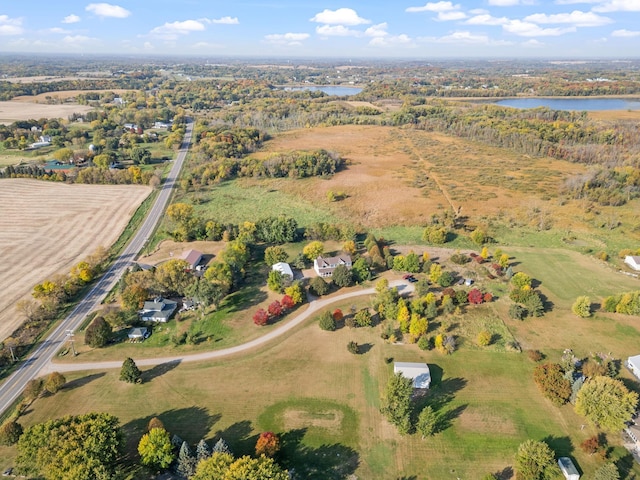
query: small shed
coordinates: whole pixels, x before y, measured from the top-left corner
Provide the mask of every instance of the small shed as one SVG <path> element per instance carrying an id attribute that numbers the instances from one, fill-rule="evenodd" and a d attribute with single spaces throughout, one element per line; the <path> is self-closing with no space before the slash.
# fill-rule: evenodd
<path id="1" fill-rule="evenodd" d="M 202 253 L 196 250 L 187 250 L 182 255 L 182 259 L 186 261 L 189 265 L 189 268 L 192 270 L 196 269 L 196 268 L 202 259 L 203 255 Z"/>
<path id="2" fill-rule="evenodd" d="M 640 379 L 640 355 L 635 355 L 637 356 L 632 356 L 628 357 L 627 362 L 627 366 L 629 370 L 633 373 L 636 378 Z"/>
<path id="3" fill-rule="evenodd" d="M 564 476 L 568 480 L 579 480 L 580 475 L 572 460 L 568 457 L 560 457 L 558 460 L 558 464 Z"/>
<path id="4" fill-rule="evenodd" d="M 631 269 L 638 271 L 640 271 L 640 256 L 635 256 L 627 255 L 624 260 L 624 263 L 628 265 Z"/>
<path id="5" fill-rule="evenodd" d="M 272 266 L 272 270 L 278 271 L 279 272 L 284 276 L 289 276 L 292 280 L 294 277 L 293 272 L 289 264 L 284 262 L 279 262 L 273 265 Z"/>
<path id="6" fill-rule="evenodd" d="M 128 334 L 128 338 L 131 340 L 143 340 L 148 337 L 148 329 L 145 327 L 137 327 L 131 329 Z"/>
<path id="7" fill-rule="evenodd" d="M 413 388 L 428 389 L 430 386 L 431 379 L 429 367 L 426 363 L 398 362 L 394 362 L 394 373 L 401 373 L 406 378 L 413 380 Z"/>

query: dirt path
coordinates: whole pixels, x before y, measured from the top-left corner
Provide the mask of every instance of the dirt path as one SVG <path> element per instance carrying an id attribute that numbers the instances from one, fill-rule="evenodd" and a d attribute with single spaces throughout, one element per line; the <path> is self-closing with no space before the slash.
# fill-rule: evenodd
<path id="1" fill-rule="evenodd" d="M 375 294 L 375 288 L 367 288 L 323 299 L 315 300 L 309 303 L 308 308 L 286 323 L 263 336 L 251 341 L 236 346 L 218 350 L 186 355 L 179 355 L 156 358 L 135 360 L 138 367 L 152 366 L 168 363 L 194 362 L 219 358 L 244 352 L 267 343 L 285 334 L 302 323 L 314 314 L 331 304 L 359 296 Z M 122 368 L 122 361 L 112 361 L 68 364 L 56 363 L 50 363 L 41 370 L 41 375 L 54 371 L 63 372 Z M 400 280 L 390 282 L 390 287 L 397 287 L 401 294 L 413 292 L 414 286 L 410 283 Z"/>

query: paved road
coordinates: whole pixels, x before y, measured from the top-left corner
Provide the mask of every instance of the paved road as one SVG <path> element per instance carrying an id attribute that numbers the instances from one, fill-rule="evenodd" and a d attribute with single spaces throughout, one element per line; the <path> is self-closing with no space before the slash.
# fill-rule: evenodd
<path id="1" fill-rule="evenodd" d="M 264 344 L 284 334 L 294 328 L 319 311 L 336 302 L 342 302 L 351 298 L 364 295 L 371 295 L 375 293 L 374 287 L 369 289 L 356 290 L 343 294 L 313 301 L 309 304 L 307 308 L 291 320 L 257 339 L 229 348 L 186 355 L 182 355 L 136 360 L 137 366 L 152 366 L 169 363 L 193 362 L 214 359 L 243 352 Z M 56 371 L 61 372 L 122 368 L 122 361 L 106 361 L 104 362 L 70 363 L 50 363 L 45 366 L 44 372 Z M 400 280 L 390 282 L 391 287 L 396 286 L 401 294 L 412 292 L 414 288 L 413 284 Z"/>
<path id="2" fill-rule="evenodd" d="M 38 376 L 43 369 L 48 365 L 67 339 L 67 332 L 73 332 L 80 326 L 88 313 L 97 308 L 108 293 L 113 288 L 124 272 L 130 265 L 149 239 L 164 212 L 181 169 L 186 157 L 191 140 L 193 123 L 189 120 L 184 138 L 169 174 L 162 186 L 157 198 L 142 226 L 121 254 L 99 281 L 78 304 L 74 310 L 57 326 L 41 344 L 17 369 L 0 387 L 0 413 L 5 411 L 17 398 L 30 380 Z"/>

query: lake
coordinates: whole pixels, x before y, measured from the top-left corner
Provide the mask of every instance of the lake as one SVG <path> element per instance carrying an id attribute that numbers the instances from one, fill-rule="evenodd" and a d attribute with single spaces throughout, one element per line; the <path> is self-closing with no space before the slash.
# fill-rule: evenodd
<path id="1" fill-rule="evenodd" d="M 298 87 L 284 87 L 283 89 L 287 91 L 301 91 L 305 90 L 314 91 L 321 91 L 327 94 L 327 95 L 344 96 L 356 95 L 362 91 L 362 88 L 357 87 L 341 86 L 302 86 Z"/>
<path id="2" fill-rule="evenodd" d="M 516 99 L 510 99 L 500 100 L 494 103 L 498 105 L 524 109 L 541 107 L 545 107 L 556 110 L 577 111 L 595 111 L 618 110 L 640 110 L 640 99 L 599 98 L 518 98 Z"/>

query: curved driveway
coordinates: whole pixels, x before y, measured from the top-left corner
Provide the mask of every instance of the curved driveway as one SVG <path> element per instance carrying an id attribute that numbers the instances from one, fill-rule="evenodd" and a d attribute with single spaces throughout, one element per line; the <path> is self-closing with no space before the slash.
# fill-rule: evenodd
<path id="1" fill-rule="evenodd" d="M 283 325 L 256 339 L 236 346 L 223 349 L 192 354 L 171 356 L 156 358 L 135 360 L 138 366 L 151 366 L 168 363 L 193 362 L 214 359 L 239 353 L 255 348 L 283 335 L 302 323 L 312 315 L 331 304 L 344 301 L 358 296 L 375 294 L 375 288 L 361 289 L 331 297 L 310 302 L 308 308 Z M 45 372 L 55 371 L 62 372 L 103 369 L 110 369 L 121 368 L 123 361 L 106 361 L 100 362 L 53 364 L 49 363 L 45 368 Z M 398 280 L 390 282 L 390 287 L 397 287 L 402 294 L 414 291 L 413 284 Z"/>
<path id="2" fill-rule="evenodd" d="M 155 202 L 141 227 L 120 255 L 108 270 L 77 305 L 68 316 L 57 325 L 42 342 L 35 351 L 30 354 L 4 382 L 0 388 L 0 414 L 9 408 L 22 392 L 29 381 L 39 375 L 42 371 L 47 369 L 51 361 L 68 338 L 82 323 L 88 314 L 99 306 L 107 294 L 115 285 L 151 236 L 163 214 L 171 195 L 172 191 L 186 157 L 191 140 L 193 125 L 192 121 L 188 119 L 185 135 L 171 170 L 162 186 Z"/>

